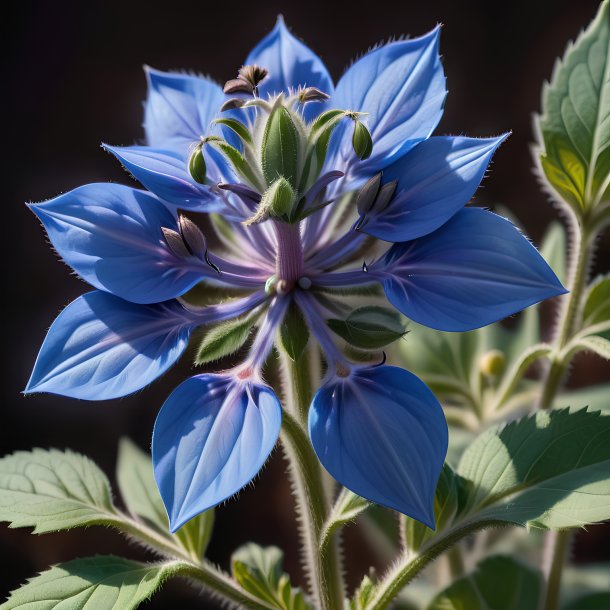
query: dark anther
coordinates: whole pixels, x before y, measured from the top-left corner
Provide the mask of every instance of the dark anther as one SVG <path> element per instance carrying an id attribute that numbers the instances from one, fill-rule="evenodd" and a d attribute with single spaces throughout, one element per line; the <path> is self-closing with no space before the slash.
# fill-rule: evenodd
<path id="1" fill-rule="evenodd" d="M 205 238 L 198 226 L 186 217 L 181 215 L 178 219 L 178 231 L 164 227 L 162 227 L 162 232 L 167 245 L 172 252 L 179 258 L 186 259 L 194 256 L 203 261 L 207 250 Z"/>
<path id="2" fill-rule="evenodd" d="M 210 260 L 209 255 L 207 250 L 206 249 L 204 256 L 205 261 L 216 273 L 220 275 L 221 271 L 217 265 L 216 265 Z"/>
<path id="3" fill-rule="evenodd" d="M 298 99 L 301 104 L 309 102 L 322 102 L 330 99 L 330 96 L 316 87 L 306 87 L 308 88 L 303 88 L 298 91 Z"/>
<path id="4" fill-rule="evenodd" d="M 368 267 L 365 261 L 364 260 L 362 267 L 362 271 L 366 273 L 368 273 Z"/>
<path id="5" fill-rule="evenodd" d="M 246 100 L 239 98 L 231 98 L 225 102 L 221 107 L 220 111 L 223 112 L 228 110 L 241 108 L 246 102 Z"/>
<path id="6" fill-rule="evenodd" d="M 370 211 L 378 195 L 381 183 L 382 175 L 381 173 L 377 173 L 366 182 L 360 190 L 356 198 L 356 204 L 358 211 L 361 215 L 364 215 Z"/>
<path id="7" fill-rule="evenodd" d="M 224 93 L 228 94 L 243 93 L 256 94 L 258 85 L 268 74 L 268 71 L 264 68 L 254 65 L 247 65 L 241 67 L 238 72 L 238 77 L 227 81 L 224 86 Z"/>

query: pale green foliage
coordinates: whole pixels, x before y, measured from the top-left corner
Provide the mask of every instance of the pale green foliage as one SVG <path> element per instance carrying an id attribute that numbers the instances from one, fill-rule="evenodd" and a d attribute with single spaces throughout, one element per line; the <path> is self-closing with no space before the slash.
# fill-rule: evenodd
<path id="1" fill-rule="evenodd" d="M 252 542 L 241 547 L 233 553 L 231 560 L 232 573 L 237 582 L 247 591 L 262 600 L 281 610 L 312 610 L 301 590 L 292 587 L 289 576 L 282 571 L 283 552 L 278 547 L 260 547 Z"/>
<path id="2" fill-rule="evenodd" d="M 473 573 L 457 580 L 434 599 L 426 610 L 515 610 L 536 609 L 541 588 L 541 577 L 536 571 L 509 557 L 495 556 L 486 559 L 479 564 Z"/>
<path id="3" fill-rule="evenodd" d="M 467 480 L 469 488 L 468 498 L 463 514 L 476 514 L 476 521 L 503 521 L 522 525 L 553 529 L 583 526 L 610 518 L 610 417 L 582 410 L 572 413 L 567 410 L 541 412 L 504 426 L 499 426 L 481 435 L 465 452 L 458 468 L 458 474 Z"/>
<path id="4" fill-rule="evenodd" d="M 610 15 L 607 0 L 602 3 L 596 19 L 574 44 L 569 45 L 563 58 L 556 66 L 550 83 L 544 87 L 542 114 L 537 121 L 542 138 L 540 159 L 543 171 L 550 183 L 560 196 L 565 201 L 579 214 L 601 203 L 607 203 L 609 194 L 610 158 Z"/>
<path id="5" fill-rule="evenodd" d="M 167 514 L 155 481 L 150 456 L 143 451 L 127 438 L 122 438 L 119 447 L 116 476 L 122 498 L 130 512 L 135 516 L 142 518 L 157 529 L 161 533 L 174 539 L 195 558 L 199 558 L 204 555 L 212 534 L 214 522 L 214 508 L 200 514 L 188 522 L 173 535 L 169 534 L 169 524 Z"/>
<path id="6" fill-rule="evenodd" d="M 179 571 L 181 564 L 173 563 L 147 564 L 112 556 L 97 556 L 92 558 L 78 559 L 53 567 L 28 581 L 29 582 L 13 593 L 9 599 L 0 606 L 0 610 L 52 610 L 60 607 L 72 610 L 130 610 L 136 608 L 159 588 L 167 578 Z"/>
<path id="7" fill-rule="evenodd" d="M 18 452 L 0 459 L 0 521 L 9 521 L 12 527 L 33 527 L 36 534 L 73 528 L 79 526 L 99 524 L 107 525 L 116 523 L 120 518 L 112 503 L 109 483 L 106 476 L 95 464 L 85 457 L 69 451 L 35 449 L 30 452 Z"/>

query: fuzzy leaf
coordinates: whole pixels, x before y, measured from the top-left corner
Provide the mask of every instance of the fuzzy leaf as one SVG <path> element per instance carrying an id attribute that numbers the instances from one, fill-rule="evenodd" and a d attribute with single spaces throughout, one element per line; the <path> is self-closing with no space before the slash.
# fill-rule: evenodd
<path id="1" fill-rule="evenodd" d="M 583 313 L 583 326 L 586 327 L 605 322 L 610 320 L 610 274 L 599 277 L 589 286 L 585 299 L 585 303 Z"/>
<path id="2" fill-rule="evenodd" d="M 255 325 L 258 316 L 254 316 L 250 315 L 223 322 L 211 328 L 204 336 L 199 346 L 195 360 L 197 365 L 203 365 L 220 359 L 235 353 L 246 343 Z"/>
<path id="3" fill-rule="evenodd" d="M 69 529 L 74 527 L 98 524 L 111 525 L 119 523 L 121 519 L 112 503 L 109 483 L 104 473 L 92 462 L 84 456 L 68 451 L 34 449 L 30 452 L 17 452 L 0 459 L 0 521 L 9 521 L 11 527 L 34 527 L 34 534 Z"/>
<path id="4" fill-rule="evenodd" d="M 427 610 L 518 610 L 527 608 L 532 609 L 537 607 L 541 589 L 541 578 L 537 571 L 518 562 L 513 558 L 502 556 L 495 556 L 486 559 L 479 563 L 474 573 L 455 581 L 428 605 Z"/>
<path id="5" fill-rule="evenodd" d="M 553 187 L 577 214 L 608 199 L 610 168 L 610 23 L 609 4 L 607 0 L 601 4 L 596 18 L 591 24 L 567 50 L 562 60 L 556 64 L 550 84 L 545 87 L 543 93 L 543 112 L 538 122 L 542 138 L 541 163 L 543 171 Z"/>
<path id="6" fill-rule="evenodd" d="M 0 606 L 0 610 L 16 610 L 21 609 L 52 610 L 60 607 L 72 610 L 129 610 L 137 608 L 140 604 L 151 597 L 161 586 L 165 580 L 179 571 L 180 567 L 179 563 L 147 564 L 113 556 L 96 556 L 88 558 L 73 560 L 53 567 L 28 581 L 24 586 L 13 592 L 8 600 Z"/>
<path id="7" fill-rule="evenodd" d="M 569 344 L 568 349 L 574 353 L 582 351 L 589 351 L 594 353 L 606 360 L 610 360 L 610 341 L 604 337 L 592 335 L 578 339 Z"/>
<path id="8" fill-rule="evenodd" d="M 566 409 L 549 412 L 540 412 L 504 426 L 492 428 L 477 438 L 463 454 L 457 472 L 468 481 L 469 489 L 465 509 L 460 513 L 476 521 L 500 521 L 535 527 L 554 529 L 578 527 L 610 518 L 610 417 L 584 409 L 573 412 Z"/>

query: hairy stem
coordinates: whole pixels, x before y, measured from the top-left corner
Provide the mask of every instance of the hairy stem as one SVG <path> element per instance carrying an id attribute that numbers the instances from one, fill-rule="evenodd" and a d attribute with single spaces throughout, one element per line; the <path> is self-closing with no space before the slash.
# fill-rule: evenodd
<path id="1" fill-rule="evenodd" d="M 344 588 L 338 550 L 336 543 L 325 545 L 323 553 L 320 544 L 326 520 L 330 510 L 330 504 L 325 492 L 323 474 L 306 432 L 306 420 L 307 412 L 312 396 L 311 384 L 309 380 L 309 369 L 306 356 L 295 362 L 283 353 L 282 369 L 285 379 L 288 412 L 284 414 L 281 437 L 285 453 L 288 460 L 293 483 L 295 499 L 301 523 L 300 531 L 302 539 L 305 567 L 315 606 L 321 610 L 342 610 L 344 601 Z"/>

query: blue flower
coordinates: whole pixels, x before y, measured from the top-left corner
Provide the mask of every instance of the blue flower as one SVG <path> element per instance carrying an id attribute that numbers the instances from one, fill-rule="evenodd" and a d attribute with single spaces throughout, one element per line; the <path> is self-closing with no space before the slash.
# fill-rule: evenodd
<path id="1" fill-rule="evenodd" d="M 50 327 L 25 392 L 48 392 L 85 399 L 111 399 L 139 390 L 164 373 L 184 352 L 195 329 L 237 320 L 257 330 L 243 361 L 232 370 L 194 376 L 178 386 L 161 408 L 152 436 L 155 474 L 174 531 L 198 513 L 232 496 L 257 475 L 278 440 L 283 410 L 273 389 L 263 381 L 263 370 L 290 312 L 297 311 L 309 329 L 309 342 L 323 350 L 326 373 L 309 409 L 309 437 L 322 464 L 341 484 L 370 500 L 395 509 L 434 527 L 433 495 L 447 449 L 447 429 L 441 405 L 421 380 L 396 366 L 352 363 L 344 341 L 358 348 L 380 349 L 379 337 L 353 337 L 338 330 L 355 306 L 345 295 L 365 287 L 374 303 L 367 311 L 386 320 L 398 316 L 388 305 L 421 324 L 445 331 L 467 331 L 496 321 L 565 291 L 539 253 L 510 222 L 483 209 L 466 208 L 504 136 L 484 139 L 431 136 L 442 114 L 446 91 L 439 51 L 439 28 L 420 38 L 390 42 L 369 52 L 349 68 L 335 86 L 321 59 L 288 32 L 283 20 L 256 46 L 237 75 L 223 88 L 206 78 L 147 70 L 149 93 L 145 108 L 146 146 L 105 147 L 146 190 L 111 184 L 91 184 L 32 207 L 62 260 L 95 289 L 72 302 Z"/>

